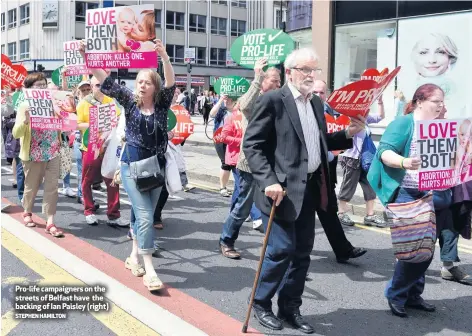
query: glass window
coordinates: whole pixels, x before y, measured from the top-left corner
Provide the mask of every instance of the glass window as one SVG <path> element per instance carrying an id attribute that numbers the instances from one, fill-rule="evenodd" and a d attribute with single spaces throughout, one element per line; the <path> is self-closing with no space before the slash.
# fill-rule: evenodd
<path id="1" fill-rule="evenodd" d="M 8 11 L 8 29 L 16 27 L 17 23 L 17 10 L 15 9 L 13 9 Z"/>
<path id="2" fill-rule="evenodd" d="M 341 24 L 389 19 L 395 18 L 396 16 L 397 1 L 334 1 L 334 18 L 335 24 Z M 427 3 L 423 2 L 422 3 L 424 7 L 428 7 Z"/>
<path id="3" fill-rule="evenodd" d="M 237 20 L 233 20 L 232 18 L 231 23 L 231 36 L 239 36 L 243 35 L 246 31 L 246 23 L 245 21 Z"/>
<path id="4" fill-rule="evenodd" d="M 5 13 L 1 13 L 1 31 L 5 31 L 6 26 Z"/>
<path id="5" fill-rule="evenodd" d="M 29 3 L 21 6 L 20 7 L 20 25 L 28 24 L 30 20 L 30 7 Z"/>
<path id="6" fill-rule="evenodd" d="M 227 5 L 227 0 L 212 0 L 211 2 L 215 4 Z"/>
<path id="7" fill-rule="evenodd" d="M 279 9 L 277 9 L 276 12 L 274 26 L 275 28 L 282 29 L 282 22 L 286 21 L 286 11 L 284 8 L 282 11 Z"/>
<path id="8" fill-rule="evenodd" d="M 291 31 L 311 27 L 312 25 L 312 15 L 313 9 L 312 11 L 313 1 L 289 1 L 287 5 L 287 25 L 286 30 Z"/>
<path id="9" fill-rule="evenodd" d="M 206 16 L 203 15 L 191 14 L 189 16 L 189 31 L 194 32 L 206 33 Z"/>
<path id="10" fill-rule="evenodd" d="M 4 54 L 5 54 L 5 46 L 3 43 L 1 46 L 1 53 Z"/>
<path id="11" fill-rule="evenodd" d="M 167 11 L 166 14 L 166 27 L 167 29 L 180 30 L 184 30 L 184 13 L 179 12 Z"/>
<path id="12" fill-rule="evenodd" d="M 246 5 L 247 1 L 239 0 L 232 0 L 231 3 L 232 6 L 235 7 L 246 8 Z"/>
<path id="13" fill-rule="evenodd" d="M 360 80 L 363 72 L 367 69 L 372 68 L 377 69 L 380 73 L 384 68 L 388 68 L 390 72 L 395 68 L 396 62 L 396 22 L 384 22 L 382 23 L 373 23 L 336 27 L 335 34 L 335 41 L 334 90 L 342 87 L 354 81 Z M 383 99 L 386 112 L 393 111 L 394 97 L 393 99 L 394 86 L 392 83 L 385 91 Z M 372 104 L 372 114 L 376 113 L 377 104 Z"/>
<path id="14" fill-rule="evenodd" d="M 214 65 L 225 66 L 226 64 L 226 49 L 220 48 L 211 48 L 210 53 L 210 65 Z"/>
<path id="15" fill-rule="evenodd" d="M 8 43 L 8 57 L 9 57 L 11 61 L 16 61 L 17 57 L 16 42 L 12 42 L 14 43 Z"/>
<path id="16" fill-rule="evenodd" d="M 227 27 L 227 18 L 211 17 L 211 33 L 217 35 L 221 35 L 225 36 L 228 34 L 226 33 Z"/>
<path id="17" fill-rule="evenodd" d="M 206 65 L 206 49 L 207 48 L 203 47 L 190 46 L 190 48 L 195 48 L 196 54 L 196 58 L 195 63 L 197 64 Z"/>
<path id="18" fill-rule="evenodd" d="M 168 54 L 171 61 L 171 62 L 176 63 L 184 63 L 184 53 L 185 47 L 181 45 L 173 45 L 167 44 L 166 47 L 167 54 Z"/>
<path id="19" fill-rule="evenodd" d="M 29 39 L 24 39 L 26 40 L 20 40 L 20 60 L 24 59 L 28 59 L 30 58 L 29 51 L 30 48 L 29 43 Z"/>
<path id="20" fill-rule="evenodd" d="M 76 21 L 81 22 L 85 22 L 85 17 L 87 8 L 88 9 L 94 9 L 99 8 L 99 4 L 98 3 L 86 2 L 77 1 L 76 4 Z"/>
<path id="21" fill-rule="evenodd" d="M 426 6 L 424 1 L 408 1 L 398 1 L 398 16 L 401 17 L 415 16 L 422 15 L 440 13 L 457 11 L 468 10 L 472 9 L 472 1 L 434 1 L 428 2 Z"/>
<path id="22" fill-rule="evenodd" d="M 161 28 L 162 26 L 162 16 L 161 18 L 162 13 L 161 9 L 156 9 L 154 10 L 155 16 L 155 27 L 157 28 Z"/>

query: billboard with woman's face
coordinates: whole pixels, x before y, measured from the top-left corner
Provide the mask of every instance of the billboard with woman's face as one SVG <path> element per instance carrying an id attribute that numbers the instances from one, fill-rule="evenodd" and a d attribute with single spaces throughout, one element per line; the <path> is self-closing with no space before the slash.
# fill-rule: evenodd
<path id="1" fill-rule="evenodd" d="M 398 41 L 398 65 L 403 66 L 398 76 L 398 90 L 403 92 L 407 101 L 411 99 L 416 89 L 423 84 L 432 83 L 441 87 L 445 93 L 445 102 L 447 110 L 447 118 L 463 118 L 472 105 L 472 96 L 469 91 L 472 85 L 472 12 L 402 20 L 399 22 Z"/>

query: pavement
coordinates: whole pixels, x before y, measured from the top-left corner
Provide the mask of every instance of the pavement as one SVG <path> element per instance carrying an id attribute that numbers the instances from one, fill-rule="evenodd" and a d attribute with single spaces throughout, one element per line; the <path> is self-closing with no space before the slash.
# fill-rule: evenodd
<path id="1" fill-rule="evenodd" d="M 41 191 L 34 209 L 37 228 L 27 228 L 21 224 L 21 209 L 16 198 L 16 190 L 11 187 L 11 170 L 2 160 L 2 202 L 12 204 L 1 214 L 2 244 L 1 253 L 2 275 L 2 335 L 36 336 L 41 335 L 221 335 L 241 335 L 241 328 L 247 309 L 246 301 L 249 296 L 258 262 L 263 235 L 252 229 L 251 222 L 243 225 L 236 247 L 242 254 L 242 259 L 235 261 L 221 257 L 217 247 L 222 224 L 228 213 L 229 199 L 219 196 L 205 180 L 191 180 L 200 186 L 188 193 L 180 192 L 170 199 L 163 212 L 164 230 L 156 232 L 161 249 L 159 257 L 154 259 L 154 266 L 166 287 L 158 293 L 149 293 L 142 283 L 142 279 L 134 277 L 124 266 L 124 261 L 131 251 L 131 243 L 126 237 L 127 229 L 105 226 L 106 193 L 94 190 L 94 196 L 101 206 L 97 216 L 102 222 L 93 228 L 85 223 L 82 206 L 73 199 L 60 195 L 55 223 L 65 231 L 65 238 L 58 239 L 44 233 L 45 221 L 40 209 Z M 317 222 L 315 243 L 303 299 L 302 313 L 314 326 L 317 335 L 341 336 L 456 335 L 472 335 L 469 316 L 472 309 L 472 288 L 440 279 L 438 252 L 427 273 L 424 298 L 437 306 L 436 314 L 409 310 L 410 318 L 402 320 L 391 315 L 382 291 L 392 274 L 394 260 L 388 230 L 357 225 L 345 229 L 346 235 L 353 245 L 369 249 L 366 255 L 345 265 L 337 263 L 321 227 Z M 14 284 L 84 285 L 93 286 L 98 284 L 107 288 L 104 295 L 110 306 L 109 312 L 70 313 L 66 320 L 23 320 L 14 318 Z M 272 332 L 262 327 L 252 318 L 249 331 L 250 335 L 304 335 L 288 326 L 282 331 Z M 472 243 L 460 240 L 460 256 L 464 269 L 472 274 Z M 129 220 L 130 208 L 126 193 L 121 189 L 122 218 Z M 76 183 L 74 167 L 72 183 Z M 362 217 L 352 216 L 360 222 Z M 190 153 L 185 144 L 184 151 Z"/>

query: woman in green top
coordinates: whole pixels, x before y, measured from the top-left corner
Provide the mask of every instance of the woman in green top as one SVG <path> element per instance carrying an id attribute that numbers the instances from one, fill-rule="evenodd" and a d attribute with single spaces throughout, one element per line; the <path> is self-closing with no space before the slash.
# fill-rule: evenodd
<path id="1" fill-rule="evenodd" d="M 405 109 L 405 116 L 399 117 L 388 126 L 383 135 L 375 158 L 369 171 L 368 178 L 369 182 L 384 205 L 391 203 L 405 203 L 417 200 L 425 196 L 427 192 L 418 190 L 418 170 L 421 164 L 416 146 L 416 140 L 415 121 L 426 120 L 432 120 L 443 117 L 445 112 L 444 101 L 444 93 L 441 88 L 433 84 L 424 84 L 417 89 L 412 100 Z M 405 306 L 430 312 L 435 310 L 434 306 L 425 302 L 421 297 L 425 283 L 425 273 L 433 258 L 421 263 L 411 263 L 399 260 L 396 264 L 393 277 L 389 282 L 385 291 L 389 306 L 394 316 L 407 317 Z"/>

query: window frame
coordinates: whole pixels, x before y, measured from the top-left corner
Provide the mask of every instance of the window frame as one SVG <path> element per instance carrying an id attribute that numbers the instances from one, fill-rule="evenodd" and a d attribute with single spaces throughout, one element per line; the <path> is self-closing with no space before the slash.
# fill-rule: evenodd
<path id="1" fill-rule="evenodd" d="M 191 46 L 188 48 L 195 48 L 195 56 L 196 56 L 195 60 L 195 64 L 200 65 L 206 65 L 206 47 L 196 46 Z M 199 51 L 202 51 L 203 50 L 204 59 L 200 58 L 199 57 Z"/>
<path id="2" fill-rule="evenodd" d="M 6 12 L 2 12 L 1 15 L 1 30 L 2 32 L 6 30 Z"/>
<path id="3" fill-rule="evenodd" d="M 5 44 L 1 44 L 1 52 L 2 54 L 6 54 L 5 51 L 6 49 L 4 48 L 6 48 Z"/>
<path id="4" fill-rule="evenodd" d="M 154 9 L 155 19 L 155 28 L 162 28 L 162 9 Z"/>
<path id="5" fill-rule="evenodd" d="M 238 37 L 246 33 L 247 26 L 247 22 L 242 20 L 232 19 L 231 20 L 231 25 L 230 32 L 230 36 L 234 37 Z M 242 33 L 240 30 L 240 23 L 244 23 L 244 30 Z M 236 22 L 237 26 L 237 28 L 235 32 L 233 29 L 233 22 Z"/>
<path id="6" fill-rule="evenodd" d="M 247 8 L 247 1 L 245 0 L 231 0 L 231 6 L 234 7 L 243 8 Z"/>
<path id="7" fill-rule="evenodd" d="M 19 41 L 20 43 L 20 48 L 19 59 L 22 60 L 29 59 L 30 57 L 30 44 L 29 37 L 28 39 L 24 39 Z M 27 51 L 23 52 L 22 51 L 22 42 L 26 42 L 27 44 Z"/>
<path id="8" fill-rule="evenodd" d="M 17 55 L 16 42 L 11 42 L 7 44 L 7 55 L 11 61 L 16 61 L 17 59 Z M 10 46 L 14 46 L 14 55 L 10 54 Z"/>
<path id="9" fill-rule="evenodd" d="M 212 16 L 210 20 L 210 33 L 214 35 L 227 36 L 227 22 L 228 22 L 227 18 L 217 17 Z M 222 30 L 220 30 L 220 22 L 223 22 L 223 19 L 225 23 L 225 27 L 224 31 Z M 212 28 L 213 23 L 213 19 L 216 19 L 216 23 L 217 28 L 215 29 Z M 220 33 L 223 32 L 224 34 Z"/>
<path id="10" fill-rule="evenodd" d="M 26 3 L 28 4 L 21 5 L 20 8 L 20 26 L 23 25 L 29 24 L 30 22 L 30 3 Z M 28 16 L 22 17 L 25 11 L 27 15 Z"/>
<path id="11" fill-rule="evenodd" d="M 85 18 L 86 12 L 88 9 L 95 9 L 99 8 L 99 3 L 92 2 L 76 1 L 75 4 L 75 18 L 76 22 L 85 22 Z M 82 4 L 84 12 L 83 16 L 77 14 L 77 7 Z"/>
<path id="12" fill-rule="evenodd" d="M 212 0 L 210 1 L 214 4 L 225 5 L 227 6 L 228 4 L 227 0 Z"/>
<path id="13" fill-rule="evenodd" d="M 166 44 L 166 50 L 168 55 L 171 62 L 172 63 L 184 63 L 185 47 L 184 45 L 180 45 Z M 183 49 L 182 50 L 182 57 L 177 57 L 176 55 L 179 48 Z M 168 48 L 172 48 L 172 52 L 170 53 Z"/>
<path id="14" fill-rule="evenodd" d="M 8 29 L 12 29 L 17 27 L 17 10 L 15 7 L 14 9 L 8 10 L 8 23 L 7 27 Z M 14 21 L 10 21 L 10 13 L 14 13 Z"/>
<path id="15" fill-rule="evenodd" d="M 166 29 L 177 30 L 185 30 L 185 13 L 181 12 L 170 11 L 166 11 Z M 183 16 L 182 20 L 182 24 L 176 24 L 177 18 L 177 14 L 181 14 Z M 173 23 L 169 23 L 168 16 L 171 13 L 173 13 Z"/>
<path id="16" fill-rule="evenodd" d="M 225 48 L 210 48 L 210 55 L 209 64 L 211 65 L 222 66 L 226 66 L 226 57 L 227 49 Z M 216 50 L 217 59 L 212 59 L 212 50 Z M 223 59 L 220 59 L 220 54 L 223 50 L 224 53 L 222 54 L 224 55 Z"/>
<path id="17" fill-rule="evenodd" d="M 207 16 L 205 15 L 190 13 L 189 16 L 189 32 L 204 33 L 206 33 L 207 27 L 206 20 L 207 22 Z M 195 16 L 196 22 L 195 20 L 196 26 L 192 26 L 191 21 L 192 16 Z M 200 21 L 203 17 L 203 28 L 199 26 Z"/>

